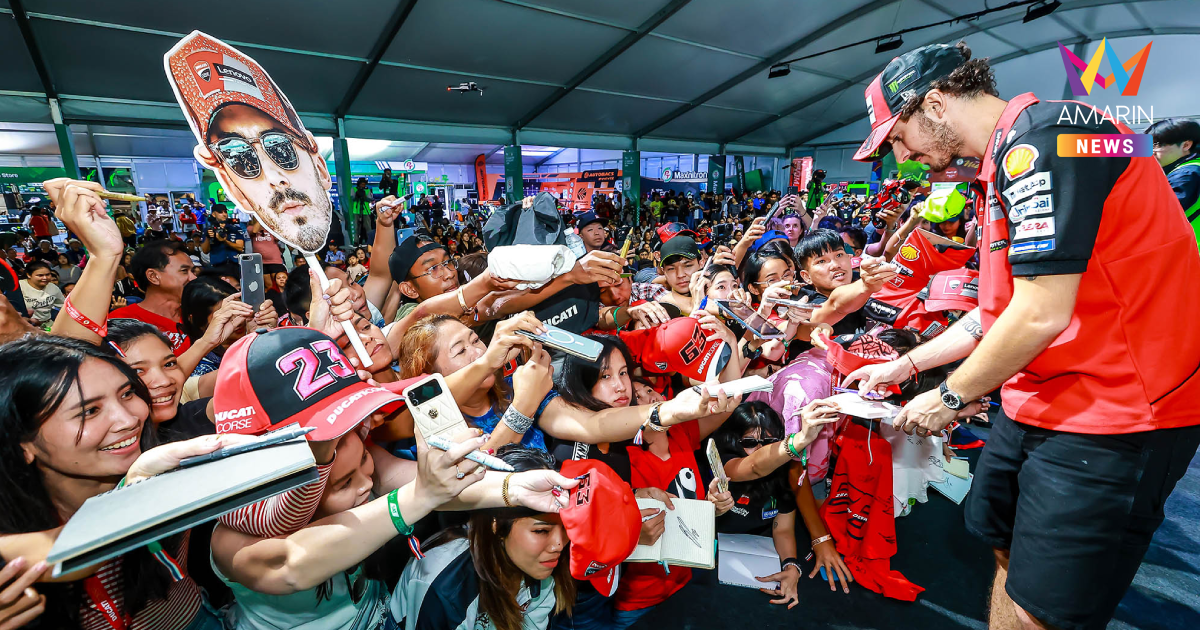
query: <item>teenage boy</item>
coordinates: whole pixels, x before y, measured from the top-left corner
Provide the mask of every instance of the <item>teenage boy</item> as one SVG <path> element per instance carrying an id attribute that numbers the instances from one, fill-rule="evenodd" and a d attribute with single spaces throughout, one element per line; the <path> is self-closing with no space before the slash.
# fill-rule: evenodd
<path id="1" fill-rule="evenodd" d="M 853 334 L 865 331 L 868 325 L 867 314 L 863 309 L 872 295 L 882 289 L 886 282 L 896 276 L 896 269 L 879 258 L 866 258 L 860 265 L 861 278 L 854 280 L 851 262 L 853 257 L 839 233 L 828 229 L 818 229 L 800 240 L 794 252 L 800 279 L 808 286 L 801 289 L 812 302 L 823 305 L 813 313 L 812 322 L 832 325 L 835 334 Z"/>
<path id="2" fill-rule="evenodd" d="M 423 231 L 418 231 L 396 246 L 388 258 L 388 265 L 392 278 L 398 285 L 399 290 L 409 300 L 397 311 L 395 319 L 400 320 L 415 308 L 416 304 L 436 296 L 455 291 L 459 288 L 457 265 L 443 245 L 434 241 L 430 235 Z"/>
<path id="3" fill-rule="evenodd" d="M 577 223 L 578 233 L 585 247 L 586 252 L 590 252 L 602 249 L 608 237 L 608 231 L 605 227 L 604 222 L 595 212 L 589 211 L 577 215 Z"/>
<path id="4" fill-rule="evenodd" d="M 1166 173 L 1169 182 L 1184 211 L 1185 215 L 1200 242 L 1200 124 L 1193 120 L 1173 118 L 1155 123 L 1144 132 L 1153 137 L 1153 154 Z"/>
<path id="5" fill-rule="evenodd" d="M 109 314 L 109 319 L 126 318 L 135 319 L 154 325 L 171 341 L 173 351 L 178 357 L 190 347 L 190 341 L 180 328 L 181 317 L 180 304 L 183 288 L 187 283 L 196 278 L 196 267 L 181 243 L 170 241 L 153 241 L 142 247 L 132 258 L 130 272 L 139 287 L 144 289 L 145 297 L 143 301 L 117 309 Z"/>
<path id="6" fill-rule="evenodd" d="M 660 250 L 661 260 L 658 271 L 664 278 L 669 292 L 657 299 L 658 301 L 675 305 L 684 316 L 691 314 L 692 302 L 690 287 L 692 275 L 702 269 L 703 261 L 699 249 L 694 239 L 689 236 L 676 236 L 664 242 Z"/>

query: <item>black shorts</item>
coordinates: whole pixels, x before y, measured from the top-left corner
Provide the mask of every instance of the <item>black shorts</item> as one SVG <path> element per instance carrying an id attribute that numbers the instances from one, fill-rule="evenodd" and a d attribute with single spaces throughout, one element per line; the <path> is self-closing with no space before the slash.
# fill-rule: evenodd
<path id="1" fill-rule="evenodd" d="M 1156 529 L 1164 519 L 1163 506 L 1200 445 L 1200 426 L 1120 435 L 1088 435 L 1053 431 L 1015 422 L 1000 413 L 979 461 L 965 511 L 967 529 L 996 548 L 1010 550 L 1006 591 L 1018 605 L 1038 619 L 1064 629 L 1104 628 L 1134 577 Z"/>

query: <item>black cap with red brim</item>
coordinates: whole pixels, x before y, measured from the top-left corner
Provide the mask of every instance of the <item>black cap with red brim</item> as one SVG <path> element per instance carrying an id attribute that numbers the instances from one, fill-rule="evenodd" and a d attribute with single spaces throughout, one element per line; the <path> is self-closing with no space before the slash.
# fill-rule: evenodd
<path id="1" fill-rule="evenodd" d="M 933 82 L 947 76 L 965 61 L 961 52 L 955 45 L 941 44 L 931 44 L 911 51 L 891 60 L 881 73 L 874 78 L 865 91 L 868 114 L 872 126 L 871 131 L 853 157 L 855 161 L 871 162 L 879 159 L 891 151 L 889 137 L 898 120 L 899 111 L 910 98 L 923 98 Z"/>

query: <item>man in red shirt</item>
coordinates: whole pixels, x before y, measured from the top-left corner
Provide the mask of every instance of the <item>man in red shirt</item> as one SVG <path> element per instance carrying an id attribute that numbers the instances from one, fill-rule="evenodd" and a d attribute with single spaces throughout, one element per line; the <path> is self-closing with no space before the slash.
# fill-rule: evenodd
<path id="1" fill-rule="evenodd" d="M 183 288 L 187 283 L 196 278 L 196 267 L 181 243 L 170 241 L 154 241 L 140 248 L 132 259 L 130 271 L 139 287 L 145 291 L 145 299 L 139 303 L 129 305 L 111 312 L 108 319 L 127 318 L 135 319 L 154 325 L 170 339 L 174 353 L 179 356 L 190 347 L 190 342 L 180 327 L 181 318 L 180 305 Z"/>
<path id="2" fill-rule="evenodd" d="M 939 389 L 914 398 L 895 421 L 908 432 L 939 432 L 953 419 L 975 411 L 973 402 L 1002 385 L 1003 407 L 979 462 L 965 511 L 968 528 L 996 548 L 997 570 L 991 602 L 991 628 L 1104 628 L 1134 576 L 1163 515 L 1163 505 L 1200 445 L 1200 331 L 1192 322 L 1200 307 L 1200 292 L 1189 289 L 1200 274 L 1200 255 L 1164 174 L 1153 157 L 1059 157 L 1058 134 L 1131 134 L 1130 130 L 1081 103 L 1040 100 L 1031 93 L 1001 101 L 987 60 L 971 59 L 969 49 L 961 45 L 929 45 L 892 60 L 865 92 L 873 130 L 854 158 L 869 162 L 894 149 L 898 161 L 914 159 L 939 172 L 959 157 L 981 157 L 979 179 L 988 191 L 981 213 L 979 306 L 941 336 L 892 362 L 856 370 L 847 380 L 862 380 L 862 392 L 906 380 L 917 371 L 966 359 Z M 1059 124 L 1065 107 L 1074 123 Z"/>

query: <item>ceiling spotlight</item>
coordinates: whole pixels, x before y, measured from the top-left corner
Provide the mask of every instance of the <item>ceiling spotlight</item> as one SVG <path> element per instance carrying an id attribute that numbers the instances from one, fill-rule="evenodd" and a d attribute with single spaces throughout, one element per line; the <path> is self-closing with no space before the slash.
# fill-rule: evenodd
<path id="1" fill-rule="evenodd" d="M 780 78 L 789 75 L 791 70 L 790 66 L 785 64 L 771 67 L 768 75 L 768 79 Z"/>
<path id="2" fill-rule="evenodd" d="M 881 38 L 877 41 L 876 54 L 896 50 L 903 46 L 903 39 L 899 34 L 894 36 Z"/>
<path id="3" fill-rule="evenodd" d="M 1057 0 L 1045 0 L 1032 5 L 1027 10 L 1027 12 L 1023 19 L 1023 23 L 1027 23 L 1042 17 L 1048 16 L 1061 6 L 1061 2 Z"/>

